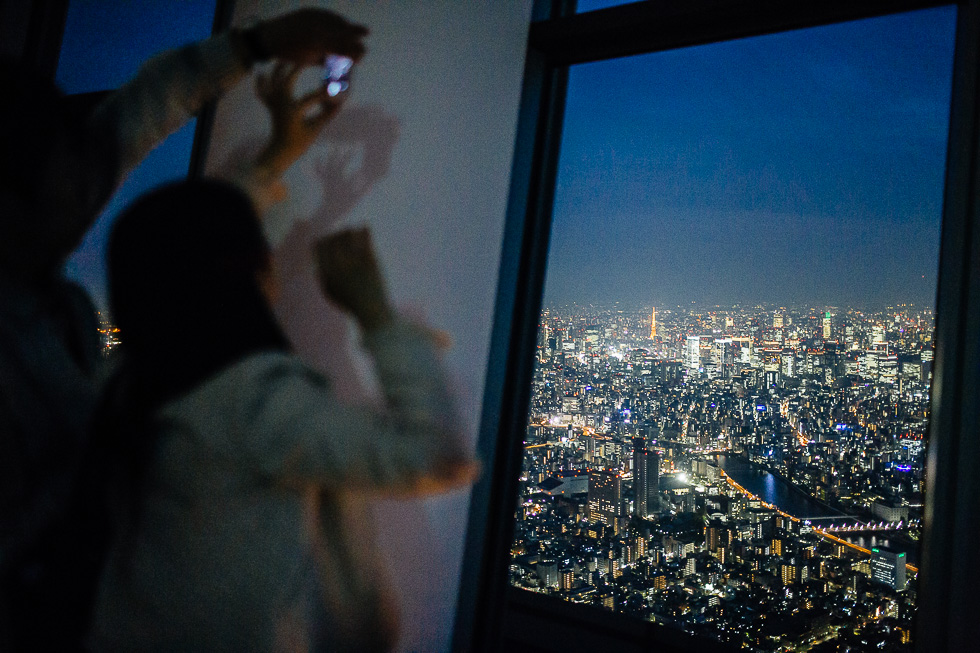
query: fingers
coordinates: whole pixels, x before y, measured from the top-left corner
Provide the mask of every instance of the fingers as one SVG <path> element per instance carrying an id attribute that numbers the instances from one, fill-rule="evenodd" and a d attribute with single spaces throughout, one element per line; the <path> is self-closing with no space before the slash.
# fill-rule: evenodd
<path id="1" fill-rule="evenodd" d="M 277 86 L 283 89 L 291 90 L 301 70 L 301 66 L 293 62 L 279 62 L 275 67 L 273 73 L 276 76 Z"/>
<path id="2" fill-rule="evenodd" d="M 340 108 L 342 102 L 331 99 L 321 104 L 321 109 L 319 113 L 306 119 L 308 127 L 318 133 L 330 121 Z"/>
<path id="3" fill-rule="evenodd" d="M 262 101 L 267 105 L 283 103 L 286 99 L 291 99 L 291 92 L 296 79 L 301 71 L 301 67 L 291 62 L 280 62 L 276 63 L 270 73 L 258 75 L 256 79 L 256 91 Z"/>
<path id="4" fill-rule="evenodd" d="M 256 92 L 260 99 L 267 103 L 272 94 L 273 84 L 273 75 L 271 71 L 267 73 L 261 73 L 256 76 L 255 84 Z"/>
<path id="5" fill-rule="evenodd" d="M 325 88 L 321 86 L 299 98 L 296 102 L 299 109 L 304 112 L 318 104 L 324 104 L 332 99 Z"/>
<path id="6" fill-rule="evenodd" d="M 321 247 L 320 251 L 327 256 L 334 257 L 345 257 L 349 254 L 358 254 L 372 251 L 371 236 L 368 227 L 346 229 L 327 236 L 320 241 Z"/>

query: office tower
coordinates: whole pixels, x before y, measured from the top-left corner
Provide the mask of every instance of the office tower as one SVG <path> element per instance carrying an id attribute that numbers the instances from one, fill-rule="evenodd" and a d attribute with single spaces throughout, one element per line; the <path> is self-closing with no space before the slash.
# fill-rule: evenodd
<path id="1" fill-rule="evenodd" d="M 595 438 L 587 435 L 583 435 L 582 439 L 585 445 L 585 453 L 584 457 L 587 462 L 594 462 L 596 455 L 596 445 Z"/>
<path id="2" fill-rule="evenodd" d="M 684 360 L 686 371 L 688 376 L 698 376 L 700 368 L 700 336 L 688 336 L 686 340 L 684 352 Z"/>
<path id="3" fill-rule="evenodd" d="M 619 535 L 619 518 L 621 514 L 622 499 L 621 478 L 618 474 L 609 472 L 592 472 L 589 477 L 588 499 L 589 513 L 589 519 L 593 522 L 599 522 L 612 529 L 614 535 Z"/>
<path id="4" fill-rule="evenodd" d="M 903 591 L 906 586 L 906 553 L 883 547 L 872 548 L 871 575 L 875 581 L 886 585 L 898 591 Z"/>
<path id="5" fill-rule="evenodd" d="M 886 336 L 884 328 L 882 325 L 879 324 L 872 327 L 872 345 L 878 345 L 886 343 Z"/>
<path id="6" fill-rule="evenodd" d="M 784 323 L 783 315 L 779 313 L 775 313 L 773 317 L 773 328 L 782 328 Z"/>
<path id="7" fill-rule="evenodd" d="M 555 589 L 559 588 L 559 577 L 557 560 L 551 559 L 544 559 L 539 562 L 537 570 L 540 580 L 543 587 Z"/>
<path id="8" fill-rule="evenodd" d="M 823 320 L 823 326 L 822 333 L 823 339 L 827 340 L 831 338 L 831 314 L 829 311 L 825 313 Z"/>
<path id="9" fill-rule="evenodd" d="M 931 380 L 934 355 L 934 350 L 930 349 L 926 349 L 921 352 L 921 375 L 920 380 L 924 383 L 929 383 Z"/>
<path id="10" fill-rule="evenodd" d="M 659 479 L 661 458 L 659 453 L 647 450 L 647 506 L 648 514 L 656 515 L 660 510 Z"/>
<path id="11" fill-rule="evenodd" d="M 653 306 L 651 317 L 651 325 L 650 338 L 654 340 L 657 336 L 656 310 Z"/>
<path id="12" fill-rule="evenodd" d="M 648 451 L 645 437 L 640 436 L 633 439 L 633 471 L 635 500 L 634 505 L 634 515 L 644 518 L 657 514 L 659 507 L 658 491 L 659 487 L 659 454 Z"/>
<path id="13" fill-rule="evenodd" d="M 646 447 L 646 442 L 644 437 L 640 436 L 633 439 L 633 468 L 634 490 L 635 497 L 634 504 L 634 511 L 636 516 L 643 518 L 648 517 L 648 505 L 647 501 L 648 489 L 648 477 L 647 473 L 648 461 L 648 455 Z"/>

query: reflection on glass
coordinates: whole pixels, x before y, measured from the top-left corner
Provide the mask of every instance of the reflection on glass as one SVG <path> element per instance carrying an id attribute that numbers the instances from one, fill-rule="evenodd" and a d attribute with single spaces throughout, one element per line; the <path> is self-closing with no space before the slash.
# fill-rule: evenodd
<path id="1" fill-rule="evenodd" d="M 510 578 L 516 587 L 621 612 L 755 650 L 911 650 L 922 506 L 923 468 L 932 366 L 935 292 L 951 73 L 954 9 L 938 9 L 575 67 L 571 71 L 543 314 L 540 323 Z"/>

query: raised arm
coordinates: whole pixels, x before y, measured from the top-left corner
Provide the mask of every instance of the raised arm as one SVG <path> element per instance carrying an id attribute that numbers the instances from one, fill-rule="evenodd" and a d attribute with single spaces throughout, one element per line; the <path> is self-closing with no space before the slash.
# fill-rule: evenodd
<path id="1" fill-rule="evenodd" d="M 143 158 L 153 147 L 199 112 L 206 103 L 217 98 L 241 79 L 256 62 L 272 58 L 306 65 L 321 60 L 328 53 L 338 53 L 357 59 L 364 54 L 363 40 L 368 30 L 326 10 L 305 9 L 261 22 L 247 30 L 236 30 L 156 56 L 143 65 L 135 77 L 105 100 L 94 112 L 91 122 L 92 131 L 107 140 L 115 150 L 113 177 L 117 182 Z"/>
<path id="2" fill-rule="evenodd" d="M 299 98 L 292 97 L 296 79 L 302 69 L 301 65 L 289 63 L 278 63 L 269 74 L 258 77 L 256 81 L 256 92 L 269 111 L 272 129 L 268 141 L 254 161 L 243 162 L 244 167 L 235 172 L 235 180 L 251 197 L 260 215 L 273 203 L 284 198 L 286 191 L 281 182 L 281 175 L 307 150 L 340 107 L 343 100 L 329 96 L 325 88 L 318 88 Z"/>
<path id="3" fill-rule="evenodd" d="M 301 374 L 287 366 L 270 368 L 261 386 L 270 388 L 259 419 L 254 420 L 249 430 L 255 458 L 269 476 L 330 486 L 395 491 L 432 491 L 471 482 L 478 467 L 465 454 L 461 439 L 461 431 L 446 378 L 441 368 L 432 331 L 400 320 L 391 309 L 367 230 L 343 231 L 320 242 L 317 252 L 325 294 L 355 318 L 361 327 L 365 347 L 372 356 L 385 399 L 384 409 L 346 405 L 330 395 L 324 382 L 311 372 Z"/>

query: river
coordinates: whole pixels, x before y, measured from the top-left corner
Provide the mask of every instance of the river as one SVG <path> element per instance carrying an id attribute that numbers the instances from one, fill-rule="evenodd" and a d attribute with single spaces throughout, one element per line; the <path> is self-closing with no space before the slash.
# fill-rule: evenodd
<path id="1" fill-rule="evenodd" d="M 840 516 L 841 514 L 815 501 L 793 487 L 789 483 L 741 457 L 718 455 L 717 460 L 719 466 L 737 483 L 766 502 L 777 506 L 786 513 L 801 518 L 827 517 Z M 869 549 L 876 546 L 894 548 L 907 553 L 910 564 L 916 565 L 918 557 L 918 545 L 904 537 L 890 539 L 869 533 L 848 535 L 838 533 L 837 535 L 850 542 Z"/>

